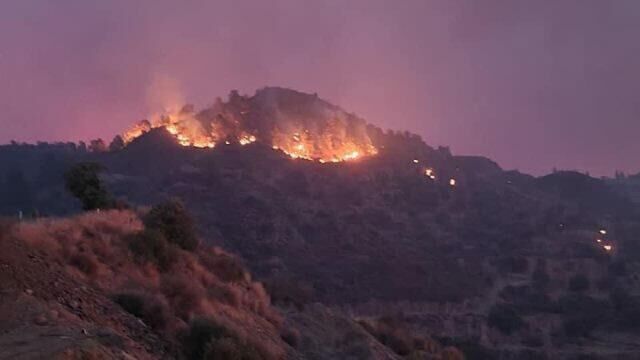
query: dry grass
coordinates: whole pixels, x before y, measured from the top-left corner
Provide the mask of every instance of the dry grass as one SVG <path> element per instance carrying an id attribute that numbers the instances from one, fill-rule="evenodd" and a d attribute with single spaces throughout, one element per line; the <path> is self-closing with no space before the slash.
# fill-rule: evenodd
<path id="1" fill-rule="evenodd" d="M 87 213 L 70 218 L 20 223 L 8 228 L 7 234 L 23 241 L 50 259 L 63 265 L 75 277 L 112 294 L 132 313 L 166 336 L 174 338 L 195 318 L 211 318 L 232 328 L 235 333 L 278 357 L 283 354 L 284 343 L 279 336 L 282 319 L 271 306 L 269 297 L 261 284 L 252 281 L 247 271 L 236 258 L 218 248 L 201 248 L 194 252 L 174 248 L 175 256 L 169 269 L 154 261 L 148 261 L 132 253 L 132 242 L 141 240 L 138 235 L 145 229 L 136 213 L 128 210 L 112 210 L 99 213 Z M 161 311 L 160 318 L 154 317 L 153 311 Z"/>

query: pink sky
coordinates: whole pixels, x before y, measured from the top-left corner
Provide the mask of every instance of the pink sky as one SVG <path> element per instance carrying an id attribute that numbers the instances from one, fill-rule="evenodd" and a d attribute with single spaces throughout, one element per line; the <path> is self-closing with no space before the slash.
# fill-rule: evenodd
<path id="1" fill-rule="evenodd" d="M 541 175 L 553 167 L 587 170 L 599 175 L 612 174 L 615 169 L 640 172 L 640 100 L 640 1 L 554 0 L 413 1 L 341 0 L 314 1 L 292 0 L 269 1 L 67 0 L 20 0 L 0 4 L 0 107 L 0 141 L 76 140 L 100 137 L 110 139 L 134 122 L 172 102 L 187 101 L 202 107 L 233 88 L 249 94 L 266 85 L 283 86 L 316 93 L 382 127 L 417 132 L 431 145 L 449 145 L 455 154 L 488 155 L 503 166 Z"/>

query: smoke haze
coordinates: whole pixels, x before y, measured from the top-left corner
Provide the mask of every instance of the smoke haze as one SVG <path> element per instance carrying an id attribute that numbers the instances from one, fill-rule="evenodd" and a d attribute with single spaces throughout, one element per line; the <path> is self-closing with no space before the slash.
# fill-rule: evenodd
<path id="1" fill-rule="evenodd" d="M 594 0 L 530 1 L 489 0 L 485 1 L 245 1 L 143 1 L 21 0 L 0 4 L 0 105 L 2 109 L 0 141 L 75 140 L 101 137 L 107 140 L 148 115 L 189 102 L 204 107 L 233 89 L 252 94 L 258 88 L 269 85 L 289 87 L 321 96 L 383 128 L 406 129 L 419 134 L 431 145 L 450 145 L 454 153 L 487 155 L 506 167 L 536 173 L 548 172 L 552 167 L 588 170 L 595 174 L 611 174 L 617 169 L 637 173 L 640 129 L 640 71 L 640 41 L 640 3 L 633 0 L 603 1 Z"/>

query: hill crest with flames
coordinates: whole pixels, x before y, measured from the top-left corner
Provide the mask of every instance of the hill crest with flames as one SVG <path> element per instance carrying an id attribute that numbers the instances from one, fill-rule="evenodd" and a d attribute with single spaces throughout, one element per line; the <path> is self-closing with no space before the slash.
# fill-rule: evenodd
<path id="1" fill-rule="evenodd" d="M 202 148 L 213 148 L 218 146 L 235 144 L 246 145 L 255 142 L 263 143 L 292 157 L 323 162 L 336 162 L 352 160 L 376 154 L 377 150 L 373 145 L 365 121 L 314 96 L 283 88 L 269 87 L 257 91 L 254 96 L 242 96 L 236 91 L 231 92 L 226 102 L 217 97 L 213 105 L 197 112 L 193 105 L 186 105 L 177 111 L 169 111 L 138 123 L 123 135 L 124 142 L 128 143 L 154 128 L 163 128 L 173 135 L 180 145 Z"/>

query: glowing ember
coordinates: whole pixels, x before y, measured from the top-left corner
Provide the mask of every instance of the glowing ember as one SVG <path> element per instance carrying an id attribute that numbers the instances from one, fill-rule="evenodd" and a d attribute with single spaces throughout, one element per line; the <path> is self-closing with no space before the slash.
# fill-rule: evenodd
<path id="1" fill-rule="evenodd" d="M 254 142 L 257 140 L 255 136 L 251 135 L 247 136 L 246 135 L 242 137 L 239 140 L 240 145 L 246 145 Z"/>
<path id="2" fill-rule="evenodd" d="M 343 159 L 346 160 L 350 160 L 357 159 L 360 155 L 358 151 L 354 151 L 345 155 L 344 155 Z"/>
<path id="3" fill-rule="evenodd" d="M 425 170 L 425 175 L 428 177 L 430 177 L 434 175 L 433 170 L 434 169 L 428 168 L 426 169 Z"/>
<path id="4" fill-rule="evenodd" d="M 607 251 L 611 251 L 613 249 L 612 245 L 604 245 L 603 248 Z"/>
<path id="5" fill-rule="evenodd" d="M 601 229 L 599 232 L 601 233 L 599 234 L 606 235 L 607 233 L 607 231 L 605 229 Z"/>
<path id="6" fill-rule="evenodd" d="M 418 162 L 419 164 L 419 160 L 418 159 L 414 159 L 413 162 L 417 164 Z"/>
<path id="7" fill-rule="evenodd" d="M 597 244 L 598 243 L 601 243 L 602 241 L 602 239 L 596 239 Z"/>
<path id="8" fill-rule="evenodd" d="M 455 179 L 453 178 L 452 177 L 449 181 L 449 185 L 453 187 L 456 186 L 457 183 Z"/>

